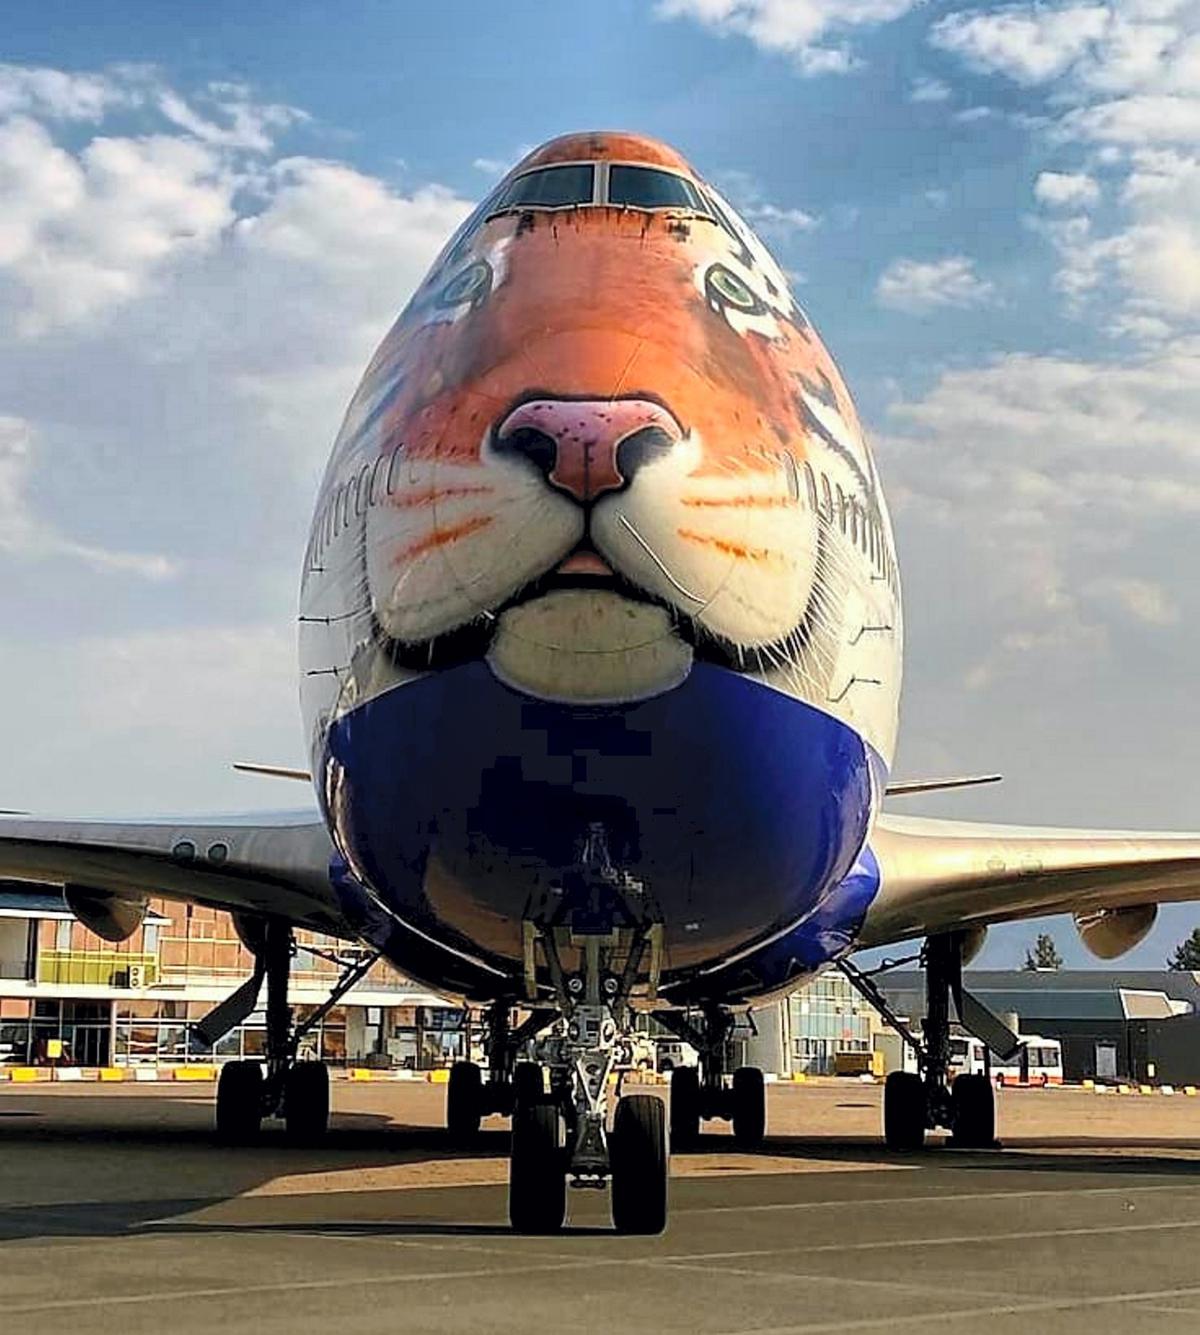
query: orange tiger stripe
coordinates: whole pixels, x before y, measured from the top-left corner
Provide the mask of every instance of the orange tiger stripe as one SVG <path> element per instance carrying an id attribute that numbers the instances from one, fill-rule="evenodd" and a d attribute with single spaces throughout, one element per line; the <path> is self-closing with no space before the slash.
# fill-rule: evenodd
<path id="1" fill-rule="evenodd" d="M 685 540 L 699 544 L 711 546 L 724 553 L 740 559 L 759 560 L 767 559 L 775 555 L 770 549 L 751 547 L 724 539 L 680 528 L 676 530 L 679 537 Z"/>
<path id="2" fill-rule="evenodd" d="M 430 551 L 457 541 L 490 525 L 493 521 L 492 517 L 480 515 L 470 518 L 450 527 L 435 529 L 399 551 L 393 559 L 393 564 L 398 565 Z"/>

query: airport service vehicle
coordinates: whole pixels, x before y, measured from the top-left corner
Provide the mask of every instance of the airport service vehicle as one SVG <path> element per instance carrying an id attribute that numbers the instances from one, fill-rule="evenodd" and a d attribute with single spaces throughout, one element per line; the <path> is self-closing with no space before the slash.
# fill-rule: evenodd
<path id="1" fill-rule="evenodd" d="M 699 1054 L 691 1045 L 678 1040 L 659 1039 L 656 1049 L 658 1072 L 669 1073 L 678 1068 L 687 1066 L 699 1067 Z"/>
<path id="2" fill-rule="evenodd" d="M 963 1074 L 990 1076 L 997 1086 L 1012 1085 L 1044 1086 L 1063 1083 L 1062 1049 L 1059 1040 L 1033 1034 L 1019 1035 L 1015 1036 L 1019 1045 L 1017 1052 L 1005 1059 L 990 1054 L 986 1043 L 973 1035 L 951 1035 L 949 1071 L 954 1079 Z"/>
<path id="3" fill-rule="evenodd" d="M 0 828 L 0 878 L 62 884 L 78 918 L 113 940 L 134 929 L 152 892 L 229 909 L 258 963 L 253 977 L 196 1028 L 210 1042 L 266 994 L 268 1060 L 224 1067 L 215 1108 L 220 1135 L 248 1141 L 270 1115 L 307 1140 L 327 1126 L 328 1073 L 301 1059 L 286 994 L 295 925 L 352 941 L 336 1000 L 378 953 L 433 989 L 488 1008 L 488 1069 L 463 1061 L 451 1073 L 446 1114 L 453 1134 L 469 1138 L 486 1112 L 512 1114 L 510 1216 L 518 1230 L 551 1231 L 563 1225 L 568 1185 L 610 1188 L 616 1228 L 650 1234 L 665 1227 L 668 1148 L 694 1141 L 703 1118 L 729 1118 L 743 1147 L 761 1144 L 766 1120 L 762 1071 L 725 1066 L 734 1016 L 836 964 L 870 996 L 872 980 L 848 958 L 859 948 L 924 937 L 928 1004 L 918 1072 L 894 1072 L 886 1087 L 884 1135 L 897 1150 L 920 1145 L 928 1127 L 949 1127 L 960 1144 L 992 1143 L 992 1089 L 976 1075 L 947 1082 L 950 1006 L 975 1033 L 989 1025 L 961 984 L 960 967 L 990 922 L 1073 910 L 1085 941 L 1108 957 L 1148 931 L 1158 901 L 1200 897 L 1200 836 L 1002 827 L 890 815 L 884 800 L 948 784 L 889 778 L 897 732 L 903 632 L 900 572 L 884 491 L 845 382 L 778 264 L 725 198 L 669 146 L 630 133 L 575 133 L 543 144 L 514 168 L 452 236 L 368 365 L 332 449 L 300 571 L 300 692 L 311 772 L 262 768 L 313 783 L 319 811 L 282 818 L 123 824 L 8 818 Z M 641 1008 L 700 1053 L 699 1067 L 676 1069 L 669 1125 L 655 1096 L 626 1093 L 608 1118 L 605 1080 Z"/>

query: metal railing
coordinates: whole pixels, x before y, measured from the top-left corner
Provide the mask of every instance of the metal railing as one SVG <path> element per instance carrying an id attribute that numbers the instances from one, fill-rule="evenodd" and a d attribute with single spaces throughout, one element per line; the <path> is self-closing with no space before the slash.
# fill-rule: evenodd
<path id="1" fill-rule="evenodd" d="M 94 985 L 118 988 L 152 986 L 158 979 L 158 957 L 153 953 L 121 953 L 110 951 L 68 951 L 48 950 L 39 953 L 36 979 L 43 983 L 66 985 Z"/>

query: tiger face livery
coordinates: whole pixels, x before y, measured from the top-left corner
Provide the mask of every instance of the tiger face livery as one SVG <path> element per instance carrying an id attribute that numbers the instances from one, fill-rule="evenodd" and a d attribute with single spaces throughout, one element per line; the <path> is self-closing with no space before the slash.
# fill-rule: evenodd
<path id="1" fill-rule="evenodd" d="M 899 612 L 890 566 L 891 534 L 872 463 L 844 382 L 771 257 L 726 201 L 671 150 L 650 140 L 622 134 L 584 134 L 555 139 L 519 164 L 453 237 L 372 360 L 346 416 L 319 502 L 305 585 L 305 609 L 344 668 L 326 686 L 333 712 L 392 682 L 481 658 L 509 687 L 543 699 L 601 705 L 646 699 L 680 684 L 697 660 L 719 663 L 826 706 L 844 685 L 856 581 L 864 584 L 862 626 L 897 625 Z M 354 592 L 346 608 L 328 593 L 338 583 Z M 855 564 L 875 567 L 865 583 Z"/>

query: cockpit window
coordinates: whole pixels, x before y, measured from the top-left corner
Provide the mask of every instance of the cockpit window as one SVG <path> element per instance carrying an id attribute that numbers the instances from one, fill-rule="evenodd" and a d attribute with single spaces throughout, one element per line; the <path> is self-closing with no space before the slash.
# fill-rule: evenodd
<path id="1" fill-rule="evenodd" d="M 502 194 L 492 207 L 492 213 L 515 208 L 554 208 L 593 203 L 595 167 L 591 164 L 566 164 L 529 172 L 515 179 Z"/>
<path id="2" fill-rule="evenodd" d="M 641 166 L 614 164 L 609 170 L 608 202 L 612 205 L 648 209 L 681 209 L 698 212 L 706 212 L 697 190 L 687 178 L 656 169 Z"/>

